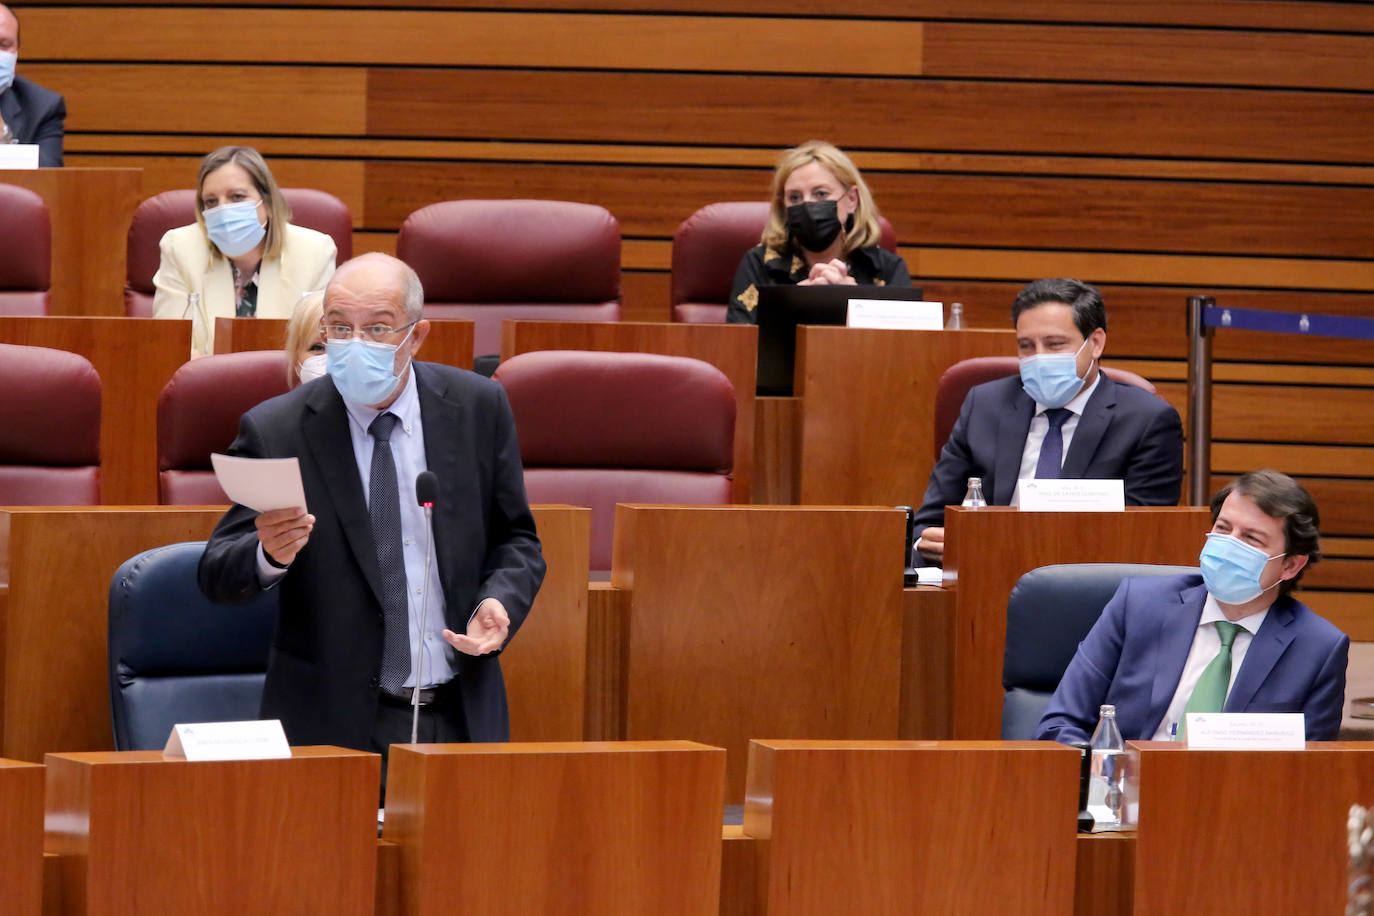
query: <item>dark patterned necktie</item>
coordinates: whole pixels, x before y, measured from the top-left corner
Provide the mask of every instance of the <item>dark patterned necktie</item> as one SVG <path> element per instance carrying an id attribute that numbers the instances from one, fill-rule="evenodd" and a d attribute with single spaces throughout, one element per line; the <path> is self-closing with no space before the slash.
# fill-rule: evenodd
<path id="1" fill-rule="evenodd" d="M 1071 412 L 1065 408 L 1052 408 L 1044 412 L 1050 426 L 1042 443 L 1034 477 L 1038 479 L 1058 479 L 1061 475 L 1063 448 L 1062 426 Z"/>
<path id="2" fill-rule="evenodd" d="M 385 692 L 399 694 L 411 668 L 408 616 L 407 584 L 404 564 L 397 475 L 389 437 L 399 419 L 393 414 L 386 412 L 376 416 L 368 431 L 374 438 L 369 487 L 369 512 L 382 583 L 384 637 L 380 685 Z"/>

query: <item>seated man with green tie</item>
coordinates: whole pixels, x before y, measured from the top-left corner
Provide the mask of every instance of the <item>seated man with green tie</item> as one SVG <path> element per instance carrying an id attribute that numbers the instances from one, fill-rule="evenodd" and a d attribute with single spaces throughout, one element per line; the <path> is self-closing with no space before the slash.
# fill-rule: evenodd
<path id="1" fill-rule="evenodd" d="M 1218 492 L 1211 502 L 1213 526 L 1200 555 L 1201 575 L 1125 579 L 1075 654 L 1037 728 L 1036 737 L 1064 742 L 1088 741 L 1102 704 L 1114 704 L 1125 740 L 1168 740 L 1181 736 L 1188 712 L 1302 712 L 1308 741 L 1335 739 L 1342 719 L 1349 636 L 1290 596 L 1306 568 L 1320 559 L 1318 507 L 1306 489 L 1284 474 L 1262 469 L 1245 474 Z"/>

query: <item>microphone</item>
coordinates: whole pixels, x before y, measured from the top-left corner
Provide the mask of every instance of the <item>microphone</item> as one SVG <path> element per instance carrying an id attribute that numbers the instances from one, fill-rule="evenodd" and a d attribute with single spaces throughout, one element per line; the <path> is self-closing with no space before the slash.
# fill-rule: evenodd
<path id="1" fill-rule="evenodd" d="M 427 542 L 421 614 L 416 647 L 413 653 L 413 671 L 415 687 L 412 692 L 412 723 L 411 744 L 418 743 L 419 692 L 422 685 L 422 667 L 425 628 L 427 624 L 427 607 L 430 589 L 428 585 L 433 551 L 432 509 L 437 500 L 439 487 L 437 475 L 426 469 L 417 475 L 415 486 L 417 504 L 423 508 L 426 520 Z"/>

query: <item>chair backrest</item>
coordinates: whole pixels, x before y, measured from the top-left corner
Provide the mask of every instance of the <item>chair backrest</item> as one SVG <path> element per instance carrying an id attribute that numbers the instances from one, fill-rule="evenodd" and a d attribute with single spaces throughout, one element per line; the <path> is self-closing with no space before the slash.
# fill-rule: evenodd
<path id="1" fill-rule="evenodd" d="M 203 595 L 197 585 L 197 566 L 205 543 L 197 540 L 145 550 L 122 564 L 112 578 L 108 604 L 109 680 L 115 746 L 117 750 L 161 750 L 174 724 L 258 719 L 269 649 L 277 614 L 277 589 L 265 591 L 250 601 L 230 606 L 215 604 Z"/>
<path id="2" fill-rule="evenodd" d="M 196 192 L 192 189 L 177 189 L 160 193 L 143 201 L 135 210 L 128 235 L 126 267 L 125 314 L 130 317 L 153 317 L 153 278 L 160 264 L 159 242 L 166 231 L 195 222 Z M 352 215 L 347 205 L 333 195 L 316 189 L 283 188 L 282 192 L 292 210 L 292 223 L 331 235 L 337 247 L 336 263 L 342 263 L 352 257 Z"/>
<path id="3" fill-rule="evenodd" d="M 224 453 L 235 439 L 241 415 L 255 405 L 288 390 L 283 352 L 272 350 L 209 355 L 182 364 L 159 395 L 157 439 L 160 505 L 215 505 L 230 502 L 214 477 L 210 457 L 213 452 Z"/>
<path id="4" fill-rule="evenodd" d="M 91 505 L 100 503 L 100 451 L 101 379 L 89 361 L 75 353 L 45 348 L 0 344 L 0 388 L 6 395 L 0 402 L 0 505 Z"/>
<path id="5" fill-rule="evenodd" d="M 952 430 L 969 390 L 976 385 L 1019 374 L 1019 358 L 1012 356 L 1000 357 L 976 357 L 957 362 L 943 373 L 937 384 L 934 424 L 934 455 L 937 461 Z M 1132 385 L 1153 394 L 1158 392 L 1153 384 L 1136 373 L 1121 369 L 1103 366 L 1103 371 L 1114 381 Z"/>
<path id="6" fill-rule="evenodd" d="M 767 201 L 713 202 L 701 208 L 681 223 L 674 234 L 671 267 L 671 300 L 674 321 L 694 323 L 724 323 L 734 276 L 743 256 L 759 243 L 770 210 Z M 896 252 L 896 233 L 886 217 L 879 217 L 882 231 L 881 247 Z"/>
<path id="7" fill-rule="evenodd" d="M 1034 569 L 1021 577 L 1009 596 L 1003 675 L 1005 689 L 1001 737 L 1006 740 L 1030 739 L 1076 649 L 1125 577 L 1178 575 L 1198 572 L 1191 567 L 1132 564 L 1087 563 L 1054 565 Z"/>
<path id="8" fill-rule="evenodd" d="M 733 385 L 718 368 L 696 359 L 656 354 L 570 351 L 533 351 L 513 357 L 498 368 L 494 377 L 505 387 L 513 410 L 530 501 L 581 505 L 592 509 L 590 569 L 599 572 L 609 571 L 615 502 L 637 502 L 714 505 L 730 503 L 735 407 Z"/>
<path id="9" fill-rule="evenodd" d="M 616 321 L 620 320 L 620 227 L 614 216 L 602 207 L 583 203 L 543 200 L 453 200 L 426 206 L 409 215 L 397 236 L 397 256 L 417 271 L 425 290 L 425 317 L 454 318 L 474 321 L 474 356 L 500 351 L 500 321 L 504 318 Z"/>
<path id="10" fill-rule="evenodd" d="M 48 314 L 50 301 L 51 255 L 51 230 L 48 209 L 42 197 L 31 189 L 0 183 L 0 315 L 25 316 L 42 316 Z"/>

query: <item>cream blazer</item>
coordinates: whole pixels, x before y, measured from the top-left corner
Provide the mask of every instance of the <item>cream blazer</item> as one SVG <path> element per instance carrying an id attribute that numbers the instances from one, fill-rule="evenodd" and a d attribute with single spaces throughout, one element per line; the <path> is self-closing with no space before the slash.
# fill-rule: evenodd
<path id="1" fill-rule="evenodd" d="M 154 317 L 192 320 L 192 358 L 213 353 L 214 320 L 219 317 L 234 317 L 235 309 L 233 276 L 229 260 L 216 252 L 197 223 L 166 231 L 160 242 L 161 262 L 155 276 Z M 264 260 L 260 267 L 256 315 L 265 318 L 287 318 L 303 293 L 323 289 L 335 270 L 336 245 L 329 235 L 299 226 L 287 225 L 279 260 Z M 192 292 L 201 295 L 198 314 L 189 313 L 189 296 Z"/>

